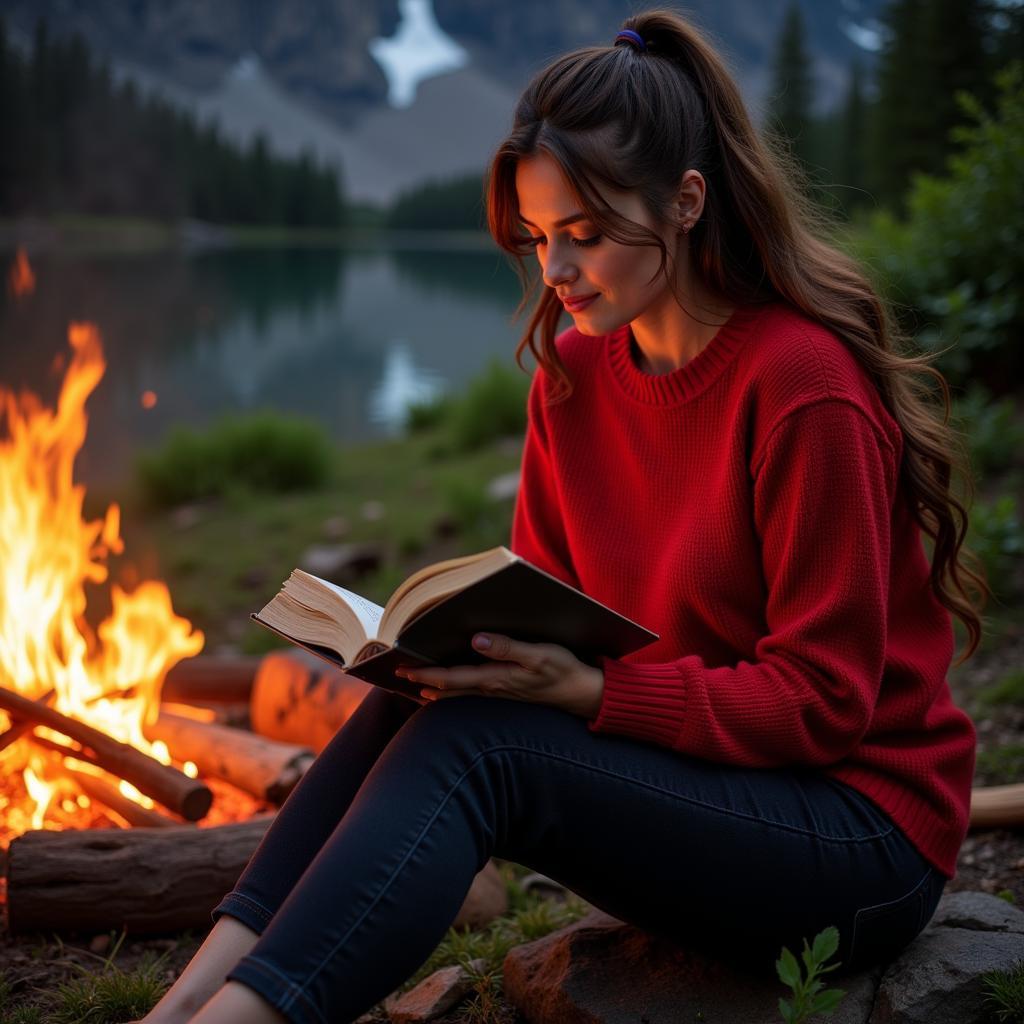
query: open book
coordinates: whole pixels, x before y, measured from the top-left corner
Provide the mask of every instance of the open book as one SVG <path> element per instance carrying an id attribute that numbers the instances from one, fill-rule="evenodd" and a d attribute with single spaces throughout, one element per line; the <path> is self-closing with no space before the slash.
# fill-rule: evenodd
<path id="1" fill-rule="evenodd" d="M 292 642 L 343 668 L 346 672 L 387 689 L 409 695 L 418 694 L 419 686 L 393 674 L 399 664 L 477 664 L 489 660 L 471 647 L 472 636 L 479 631 L 496 632 L 524 642 L 561 644 L 582 661 L 595 664 L 597 656 L 619 657 L 657 640 L 659 636 L 500 546 L 480 553 L 443 561 L 419 569 L 394 591 L 384 608 L 338 585 L 296 568 L 279 591 L 253 619 Z"/>

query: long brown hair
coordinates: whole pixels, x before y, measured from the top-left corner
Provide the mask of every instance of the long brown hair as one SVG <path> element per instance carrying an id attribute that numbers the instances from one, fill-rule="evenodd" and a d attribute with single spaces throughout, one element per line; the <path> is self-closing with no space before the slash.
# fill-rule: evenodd
<path id="1" fill-rule="evenodd" d="M 957 664 L 973 655 L 981 639 L 980 609 L 991 594 L 978 559 L 964 546 L 973 487 L 966 450 L 959 435 L 949 426 L 950 394 L 943 373 L 928 364 L 937 356 L 912 353 L 911 344 L 857 262 L 827 240 L 833 225 L 809 198 L 806 176 L 780 140 L 756 132 L 725 61 L 697 28 L 672 9 L 654 9 L 631 16 L 622 25 L 643 37 L 646 52 L 628 43 L 577 49 L 554 60 L 532 78 L 517 103 L 511 131 L 494 154 L 484 185 L 489 230 L 498 245 L 513 256 L 525 292 L 517 314 L 527 306 L 538 281 L 530 282 L 522 257 L 532 252 L 519 216 L 515 177 L 518 160 L 544 151 L 558 163 L 581 208 L 604 234 L 622 244 L 659 246 L 662 272 L 674 288 L 674 257 L 656 234 L 622 216 L 607 204 L 596 186 L 639 195 L 656 223 L 671 224 L 683 171 L 695 167 L 707 181 L 704 211 L 688 237 L 692 270 L 709 292 L 740 306 L 781 300 L 833 330 L 865 368 L 903 433 L 904 445 L 900 474 L 917 524 L 934 542 L 929 582 L 939 602 L 963 621 L 970 645 Z M 553 289 L 544 286 L 516 352 L 518 365 L 527 346 L 556 385 L 555 401 L 568 397 L 573 385 L 554 345 L 562 305 Z M 934 392 L 921 375 L 940 388 L 945 411 L 939 420 Z M 950 488 L 954 470 L 966 489 L 962 503 Z"/>

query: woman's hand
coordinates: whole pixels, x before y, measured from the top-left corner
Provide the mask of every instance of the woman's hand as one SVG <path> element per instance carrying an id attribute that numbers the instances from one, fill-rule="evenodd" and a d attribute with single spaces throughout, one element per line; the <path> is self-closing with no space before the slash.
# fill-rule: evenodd
<path id="1" fill-rule="evenodd" d="M 589 719 L 595 718 L 599 712 L 604 683 L 602 669 L 582 663 L 566 648 L 554 644 L 518 642 L 497 634 L 477 634 L 473 639 L 473 648 L 494 661 L 479 665 L 451 667 L 425 666 L 401 666 L 395 674 L 424 686 L 419 693 L 428 701 L 466 695 L 484 695 L 551 705 Z"/>

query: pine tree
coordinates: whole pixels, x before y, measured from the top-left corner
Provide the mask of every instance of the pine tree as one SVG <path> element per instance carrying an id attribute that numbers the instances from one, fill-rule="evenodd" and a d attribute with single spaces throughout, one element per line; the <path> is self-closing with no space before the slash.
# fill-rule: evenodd
<path id="1" fill-rule="evenodd" d="M 915 172 L 940 173 L 952 146 L 948 133 L 963 118 L 955 101 L 956 90 L 967 90 L 982 98 L 991 94 L 988 62 L 984 48 L 986 0 L 893 0 L 883 16 L 888 36 L 878 63 L 878 101 L 874 124 L 872 155 L 875 190 L 879 201 L 898 206 Z"/>
<path id="2" fill-rule="evenodd" d="M 840 115 L 838 127 L 839 133 L 835 178 L 840 187 L 839 196 L 842 206 L 848 213 L 865 202 L 865 196 L 867 166 L 865 149 L 867 133 L 867 110 L 863 85 L 863 71 L 860 61 L 854 60 L 851 66 L 849 85 Z"/>
<path id="3" fill-rule="evenodd" d="M 795 0 L 791 0 L 786 12 L 775 55 L 771 93 L 770 123 L 775 131 L 790 142 L 793 152 L 806 166 L 814 160 L 811 120 L 812 75 L 810 58 L 806 50 L 803 14 Z"/>

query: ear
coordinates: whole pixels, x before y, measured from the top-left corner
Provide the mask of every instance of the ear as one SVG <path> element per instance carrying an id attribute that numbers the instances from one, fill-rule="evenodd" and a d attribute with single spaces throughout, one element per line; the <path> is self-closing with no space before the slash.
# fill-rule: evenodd
<path id="1" fill-rule="evenodd" d="M 685 234 L 695 225 L 702 215 L 704 205 L 706 186 L 705 180 L 699 171 L 691 168 L 686 171 L 682 177 L 677 197 L 677 223 L 680 230 Z"/>

